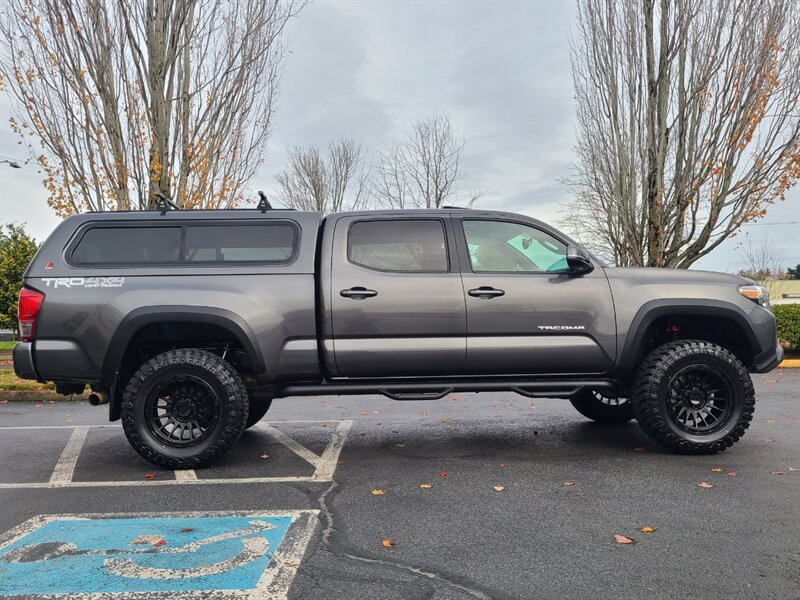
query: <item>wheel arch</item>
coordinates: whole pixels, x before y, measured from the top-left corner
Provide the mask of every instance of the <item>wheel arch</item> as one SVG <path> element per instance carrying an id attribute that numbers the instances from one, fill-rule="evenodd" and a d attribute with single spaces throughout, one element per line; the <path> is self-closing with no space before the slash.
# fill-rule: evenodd
<path id="1" fill-rule="evenodd" d="M 112 337 L 102 366 L 100 387 L 112 390 L 109 408 L 109 420 L 119 420 L 122 395 L 122 390 L 118 388 L 118 380 L 123 361 L 129 349 L 136 339 L 138 334 L 146 328 L 153 325 L 182 323 L 191 324 L 212 325 L 223 329 L 233 336 L 245 351 L 256 374 L 265 373 L 265 362 L 255 335 L 246 322 L 238 315 L 230 311 L 219 307 L 181 306 L 168 305 L 143 307 L 132 311 L 122 319 Z"/>
<path id="2" fill-rule="evenodd" d="M 697 322 L 698 318 L 712 318 L 733 326 L 746 345 L 747 357 L 731 349 L 748 366 L 759 349 L 758 340 L 748 320 L 747 314 L 739 307 L 727 301 L 703 299 L 660 299 L 645 303 L 637 312 L 630 325 L 618 362 L 615 375 L 626 378 L 634 373 L 637 365 L 643 358 L 648 348 L 649 338 L 654 326 L 661 321 L 672 318 Z"/>

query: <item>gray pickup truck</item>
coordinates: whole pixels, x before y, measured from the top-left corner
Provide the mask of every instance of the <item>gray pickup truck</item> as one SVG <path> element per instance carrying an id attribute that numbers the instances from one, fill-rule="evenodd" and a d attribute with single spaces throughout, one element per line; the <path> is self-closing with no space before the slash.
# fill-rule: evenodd
<path id="1" fill-rule="evenodd" d="M 768 372 L 782 360 L 767 291 L 746 279 L 718 273 L 643 268 L 608 268 L 560 231 L 531 218 L 513 214 L 456 209 L 360 212 L 327 215 L 283 210 L 164 211 L 86 214 L 67 218 L 45 242 L 25 273 L 19 304 L 20 341 L 13 350 L 15 372 L 23 378 L 54 382 L 62 394 L 82 393 L 89 384 L 91 404 L 108 403 L 110 420 L 121 419 L 130 444 L 146 459 L 171 469 L 207 466 L 230 448 L 247 428 L 263 417 L 275 397 L 378 393 L 397 400 L 433 400 L 454 392 L 511 391 L 530 397 L 567 398 L 582 415 L 602 423 L 623 423 L 635 417 L 645 432 L 660 445 L 680 453 L 713 453 L 729 447 L 742 436 L 753 416 L 755 397 L 749 372 Z"/>

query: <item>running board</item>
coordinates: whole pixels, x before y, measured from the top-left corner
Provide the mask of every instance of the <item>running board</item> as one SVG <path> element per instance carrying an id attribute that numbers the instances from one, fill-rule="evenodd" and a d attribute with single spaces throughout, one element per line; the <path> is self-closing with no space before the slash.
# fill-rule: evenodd
<path id="1" fill-rule="evenodd" d="M 394 400 L 431 400 L 440 399 L 454 392 L 499 392 L 510 391 L 531 398 L 569 398 L 583 389 L 604 390 L 615 389 L 615 381 L 598 379 L 599 380 L 552 380 L 530 381 L 469 381 L 444 384 L 438 383 L 374 383 L 370 384 L 364 383 L 343 384 L 339 383 L 296 384 L 280 387 L 275 390 L 275 397 L 327 395 L 351 395 L 380 394 Z"/>

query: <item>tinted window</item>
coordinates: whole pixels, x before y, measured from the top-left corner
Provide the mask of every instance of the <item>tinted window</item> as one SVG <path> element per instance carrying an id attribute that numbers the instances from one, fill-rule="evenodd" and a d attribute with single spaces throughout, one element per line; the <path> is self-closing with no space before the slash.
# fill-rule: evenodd
<path id="1" fill-rule="evenodd" d="M 175 262 L 179 259 L 181 232 L 181 227 L 124 227 L 104 228 L 96 227 L 86 231 L 71 256 L 72 262 L 78 264 L 122 264 L 167 263 Z"/>
<path id="2" fill-rule="evenodd" d="M 71 254 L 71 261 L 75 264 L 86 265 L 109 264 L 163 264 L 228 262 L 286 263 L 294 256 L 296 232 L 295 228 L 287 224 L 271 223 L 267 224 L 196 225 L 148 227 L 95 227 L 86 231 Z"/>
<path id="3" fill-rule="evenodd" d="M 494 221 L 464 220 L 463 225 L 468 246 L 473 272 L 555 272 L 569 270 L 566 258 L 567 246 L 546 232 L 533 227 L 517 223 Z"/>
<path id="4" fill-rule="evenodd" d="M 357 265 L 379 270 L 409 272 L 447 272 L 448 266 L 445 237 L 442 222 L 438 220 L 415 220 L 380 220 L 356 222 L 350 228 L 348 239 L 348 260 Z"/>
<path id="5" fill-rule="evenodd" d="M 257 225 L 222 225 L 190 225 L 186 227 L 185 250 L 185 261 L 190 262 L 287 262 L 294 255 L 295 241 L 295 228 L 286 224 L 261 224 Z"/>

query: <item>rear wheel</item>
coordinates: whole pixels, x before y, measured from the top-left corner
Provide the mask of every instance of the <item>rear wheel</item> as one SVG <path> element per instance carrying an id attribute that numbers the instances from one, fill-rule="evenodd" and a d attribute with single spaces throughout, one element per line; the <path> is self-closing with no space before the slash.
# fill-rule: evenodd
<path id="1" fill-rule="evenodd" d="M 199 349 L 178 349 L 159 354 L 142 365 L 129 381 L 124 392 L 122 406 L 122 425 L 128 440 L 137 452 L 152 463 L 171 469 L 188 469 L 206 466 L 224 454 L 241 436 L 248 419 L 248 402 L 246 389 L 239 375 L 232 366 L 216 354 Z"/>
<path id="2" fill-rule="evenodd" d="M 673 451 L 684 454 L 710 454 L 726 449 L 740 439 L 752 420 L 755 402 L 754 388 L 748 371 L 738 358 L 729 351 L 709 342 L 693 340 L 681 340 L 659 347 L 648 356 L 639 368 L 633 387 L 632 407 L 638 422 L 647 435 L 657 443 Z"/>
<path id="3" fill-rule="evenodd" d="M 630 401 L 626 398 L 606 396 L 594 390 L 584 389 L 571 397 L 570 401 L 577 411 L 586 417 L 599 423 L 612 424 L 626 423 L 634 417 Z"/>

